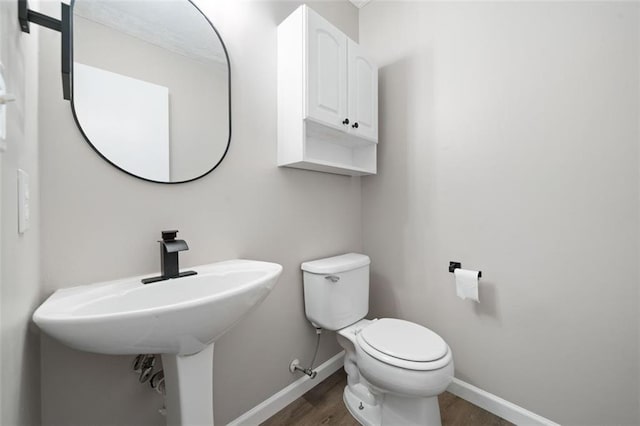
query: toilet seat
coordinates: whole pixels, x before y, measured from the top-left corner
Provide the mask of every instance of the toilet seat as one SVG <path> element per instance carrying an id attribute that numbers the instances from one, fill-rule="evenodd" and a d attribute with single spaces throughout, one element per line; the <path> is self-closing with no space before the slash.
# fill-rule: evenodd
<path id="1" fill-rule="evenodd" d="M 374 322 L 357 334 L 356 340 L 361 349 L 373 358 L 390 365 L 409 370 L 424 371 L 439 369 L 445 366 L 451 362 L 451 353 L 448 346 L 440 336 L 427 328 L 411 322 L 397 319 L 385 318 Z"/>

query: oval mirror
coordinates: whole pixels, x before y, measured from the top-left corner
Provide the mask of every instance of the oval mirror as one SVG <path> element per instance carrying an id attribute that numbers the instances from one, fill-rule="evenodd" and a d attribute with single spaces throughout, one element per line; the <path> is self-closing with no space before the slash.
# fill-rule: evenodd
<path id="1" fill-rule="evenodd" d="M 72 111 L 85 140 L 109 163 L 131 175 L 145 180 L 163 183 L 183 183 L 199 178 L 210 172 L 222 161 L 228 149 L 231 132 L 230 107 L 230 68 L 226 48 L 216 29 L 198 8 L 189 0 L 76 0 L 72 2 L 73 34 Z"/>

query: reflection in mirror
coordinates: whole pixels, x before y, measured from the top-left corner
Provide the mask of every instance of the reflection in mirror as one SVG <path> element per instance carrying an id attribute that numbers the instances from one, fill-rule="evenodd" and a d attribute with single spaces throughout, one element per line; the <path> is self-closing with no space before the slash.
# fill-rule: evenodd
<path id="1" fill-rule="evenodd" d="M 229 65 L 224 44 L 207 18 L 188 0 L 74 0 L 73 5 L 73 55 L 74 60 L 72 105 L 77 122 L 85 137 L 96 151 L 113 165 L 137 177 L 157 182 L 174 183 L 189 181 L 205 175 L 217 166 L 227 152 L 230 136 Z"/>

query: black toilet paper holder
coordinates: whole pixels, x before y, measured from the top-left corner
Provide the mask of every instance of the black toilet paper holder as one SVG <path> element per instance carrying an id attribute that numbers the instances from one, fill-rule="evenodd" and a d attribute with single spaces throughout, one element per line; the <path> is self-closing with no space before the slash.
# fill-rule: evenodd
<path id="1" fill-rule="evenodd" d="M 449 271 L 450 273 L 454 273 L 455 269 L 461 269 L 462 266 L 460 262 L 449 261 Z M 478 278 L 481 278 L 482 276 L 482 271 L 478 271 Z"/>

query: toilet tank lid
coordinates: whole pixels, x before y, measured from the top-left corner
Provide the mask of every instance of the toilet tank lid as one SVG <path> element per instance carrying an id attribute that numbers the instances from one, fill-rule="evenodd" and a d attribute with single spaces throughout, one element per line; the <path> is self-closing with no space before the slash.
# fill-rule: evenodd
<path id="1" fill-rule="evenodd" d="M 304 271 L 316 274 L 328 274 L 344 272 L 360 268 L 370 264 L 370 258 L 364 254 L 352 253 L 321 259 L 302 263 L 301 268 Z"/>

